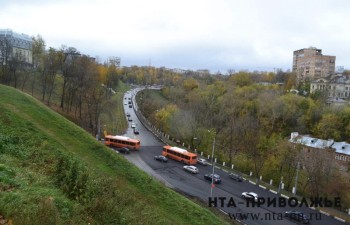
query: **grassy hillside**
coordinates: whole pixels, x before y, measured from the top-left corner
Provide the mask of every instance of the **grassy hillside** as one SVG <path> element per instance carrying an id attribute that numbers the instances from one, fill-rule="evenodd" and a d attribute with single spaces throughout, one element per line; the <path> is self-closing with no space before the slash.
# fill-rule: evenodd
<path id="1" fill-rule="evenodd" d="M 222 224 L 226 221 L 167 188 L 132 165 L 120 156 L 96 141 L 83 130 L 59 115 L 28 95 L 23 94 L 12 88 L 0 85 L 0 215 L 16 224 L 140 224 Z"/>

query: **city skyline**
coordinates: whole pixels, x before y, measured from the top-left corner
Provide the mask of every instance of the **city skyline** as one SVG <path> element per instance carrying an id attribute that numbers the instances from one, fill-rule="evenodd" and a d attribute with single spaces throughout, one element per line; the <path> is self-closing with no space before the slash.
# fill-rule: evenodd
<path id="1" fill-rule="evenodd" d="M 305 2 L 300 0 L 280 2 L 276 0 L 261 1 L 249 0 L 244 2 L 223 0 L 215 1 L 206 0 L 202 1 L 165 1 L 151 0 L 147 2 L 136 0 L 126 2 L 107 0 L 102 1 L 82 0 L 51 2 L 40 0 L 29 1 L 23 0 L 1 2 L 0 29 L 10 29 L 15 32 L 27 34 L 31 36 L 41 35 L 46 42 L 47 47 L 59 48 L 63 45 L 74 47 L 83 53 L 99 58 L 102 62 L 110 56 L 120 57 L 122 66 L 138 65 L 197 70 L 202 69 L 207 69 L 214 73 L 218 71 L 224 73 L 230 70 L 247 70 L 272 71 L 277 68 L 285 70 L 292 69 L 293 57 L 293 51 L 313 46 L 323 50 L 323 54 L 336 56 L 336 66 L 342 66 L 346 69 L 350 69 L 350 46 L 348 42 L 350 35 L 345 22 L 349 20 L 350 3 L 344 0 L 336 1 L 325 0 L 317 1 L 313 0 Z"/>

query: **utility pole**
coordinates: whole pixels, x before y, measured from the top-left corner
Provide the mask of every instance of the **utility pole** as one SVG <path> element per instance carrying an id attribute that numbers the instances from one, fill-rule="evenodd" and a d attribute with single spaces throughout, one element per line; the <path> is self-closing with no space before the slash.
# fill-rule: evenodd
<path id="1" fill-rule="evenodd" d="M 215 145 L 216 133 L 214 133 L 214 136 L 212 148 L 212 175 L 211 179 L 212 177 L 211 182 L 211 193 L 210 197 L 212 198 L 213 189 L 214 181 L 214 171 L 215 165 L 214 167 L 215 162 L 214 159 Z"/>
<path id="2" fill-rule="evenodd" d="M 296 178 L 295 178 L 294 193 L 292 194 L 296 195 L 297 189 L 297 184 L 299 172 L 300 163 L 298 160 L 297 167 Z"/>

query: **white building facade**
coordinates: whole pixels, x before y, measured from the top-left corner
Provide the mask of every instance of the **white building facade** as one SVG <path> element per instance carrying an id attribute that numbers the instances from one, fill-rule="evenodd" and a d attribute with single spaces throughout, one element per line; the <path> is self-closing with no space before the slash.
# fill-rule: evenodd
<path id="1" fill-rule="evenodd" d="M 17 33 L 9 29 L 0 29 L 0 40 L 4 41 L 5 39 L 10 46 L 11 46 L 11 50 L 9 56 L 9 60 L 13 59 L 13 57 L 16 57 L 25 62 L 29 64 L 32 64 L 32 39 L 29 35 Z M 1 51 L 0 52 L 0 57 L 3 57 Z"/>

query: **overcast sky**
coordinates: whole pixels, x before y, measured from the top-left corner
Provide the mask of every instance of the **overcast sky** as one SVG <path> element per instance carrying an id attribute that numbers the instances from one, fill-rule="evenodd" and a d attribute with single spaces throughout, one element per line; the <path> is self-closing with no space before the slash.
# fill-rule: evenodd
<path id="1" fill-rule="evenodd" d="M 110 56 L 120 56 L 122 66 L 136 65 L 141 66 L 150 65 L 160 67 L 191 69 L 208 69 L 212 72 L 220 71 L 224 74 L 228 69 L 243 70 L 266 70 L 273 71 L 274 68 L 291 69 L 294 50 L 305 48 L 312 46 L 322 49 L 323 55 L 336 55 L 336 66 L 343 66 L 350 70 L 350 0 L 344 0 L 158 0 L 64 0 L 58 1 L 36 0 L 0 0 L 0 29 L 11 29 L 16 32 L 23 33 L 33 36 L 40 34 L 46 42 L 47 47 L 59 48 L 63 45 L 75 47 L 82 53 L 96 57 L 103 61 Z"/>

